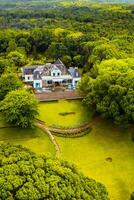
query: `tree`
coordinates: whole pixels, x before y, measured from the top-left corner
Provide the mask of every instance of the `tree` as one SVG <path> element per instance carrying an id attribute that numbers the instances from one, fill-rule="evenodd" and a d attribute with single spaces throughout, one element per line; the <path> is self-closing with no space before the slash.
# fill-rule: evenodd
<path id="1" fill-rule="evenodd" d="M 71 67 L 72 61 L 71 57 L 67 55 L 66 55 L 62 57 L 62 61 L 67 67 Z"/>
<path id="2" fill-rule="evenodd" d="M 8 74 L 3 74 L 0 78 L 0 100 L 4 99 L 5 97 L 10 91 L 18 89 L 22 87 L 23 85 L 21 81 L 20 81 L 16 75 L 17 74 L 11 73 L 6 73 Z"/>
<path id="3" fill-rule="evenodd" d="M 15 41 L 16 40 L 13 40 L 9 41 L 9 42 L 7 50 L 8 53 L 16 50 L 17 49 L 17 45 Z"/>
<path id="4" fill-rule="evenodd" d="M 37 101 L 34 96 L 34 95 L 29 93 L 28 91 L 19 89 L 21 90 L 19 90 L 13 91 L 9 93 L 1 103 L 0 105 L 1 105 L 0 111 L 2 112 L 3 116 L 7 122 L 12 124 L 16 126 L 24 127 L 29 127 L 33 126 L 35 117 L 38 115 L 38 105 Z"/>
<path id="5" fill-rule="evenodd" d="M 24 47 L 26 52 L 29 53 L 31 49 L 31 45 L 30 44 L 27 40 L 27 39 L 22 37 L 22 39 L 21 37 L 18 41 L 18 46 L 20 47 Z"/>
<path id="6" fill-rule="evenodd" d="M 134 200 L 134 191 L 131 195 L 131 196 L 130 200 Z"/>
<path id="7" fill-rule="evenodd" d="M 101 44 L 96 46 L 93 50 L 92 54 L 90 58 L 90 62 L 92 63 L 96 63 L 97 61 L 99 62 L 106 59 L 115 58 L 120 58 L 120 53 L 119 53 L 117 48 L 116 46 L 112 44 L 107 44 L 108 43 L 104 44 Z"/>
<path id="8" fill-rule="evenodd" d="M 53 42 L 52 42 L 48 49 L 47 55 L 48 54 L 49 56 L 50 54 L 53 59 L 57 59 L 62 57 L 68 53 L 68 51 L 66 47 L 63 43 L 59 42 L 61 43 Z"/>
<path id="9" fill-rule="evenodd" d="M 101 64 L 94 67 L 92 73 L 90 72 L 88 73 L 83 77 L 79 86 L 80 91 L 85 95 L 84 102 L 88 107 L 94 107 L 96 111 L 100 113 L 104 116 L 113 119 L 113 121 L 117 123 L 117 124 L 121 124 L 123 125 L 134 122 L 134 86 L 133 82 L 134 78 L 134 71 L 133 66 L 134 60 L 133 58 L 131 59 L 126 59 L 118 60 L 114 59 L 102 62 Z M 97 72 L 95 77 L 94 75 L 93 77 L 94 72 L 95 71 Z"/>
<path id="10" fill-rule="evenodd" d="M 83 67 L 84 63 L 84 61 L 83 56 L 79 55 L 73 57 L 74 65 L 77 67 Z"/>
<path id="11" fill-rule="evenodd" d="M 9 60 L 2 58 L 0 58 L 0 77 L 6 70 L 7 72 L 7 68 L 12 66 L 11 65 L 11 64 Z"/>
<path id="12" fill-rule="evenodd" d="M 3 200 L 7 199 L 18 200 L 23 200 L 21 199 L 30 200 L 52 199 L 59 200 L 65 199 L 76 200 L 80 199 L 87 200 L 91 199 L 98 200 L 108 200 L 108 194 L 105 186 L 101 184 L 90 178 L 86 177 L 76 169 L 74 165 L 69 163 L 66 161 L 61 161 L 57 159 L 50 156 L 43 155 L 41 156 L 37 155 L 29 150 L 19 145 L 18 146 L 7 144 L 2 144 L 0 147 L 0 159 L 1 163 L 0 168 L 1 175 L 0 182 L 0 199 Z"/>
<path id="13" fill-rule="evenodd" d="M 16 51 L 13 51 L 9 53 L 7 57 L 9 59 L 13 62 L 15 66 L 20 67 L 18 66 L 22 66 L 26 64 L 26 60 L 25 55 L 21 53 Z"/>

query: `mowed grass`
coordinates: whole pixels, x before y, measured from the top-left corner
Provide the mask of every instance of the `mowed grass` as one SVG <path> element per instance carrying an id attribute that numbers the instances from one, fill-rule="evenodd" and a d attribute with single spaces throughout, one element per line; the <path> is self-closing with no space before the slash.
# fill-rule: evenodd
<path id="1" fill-rule="evenodd" d="M 76 100 L 68 101 L 62 100 L 60 101 L 50 102 L 40 103 L 39 106 L 39 119 L 44 121 L 47 124 L 51 125 L 55 125 L 67 127 L 78 126 L 90 120 L 92 116 L 92 113 L 86 111 L 86 107 L 83 106 L 81 101 L 80 100 Z M 69 114 L 65 116 L 60 115 L 60 113 L 70 113 L 70 112 L 74 114 Z"/>
<path id="2" fill-rule="evenodd" d="M 103 183 L 107 187 L 111 200 L 129 200 L 131 191 L 134 191 L 134 180 L 133 182 L 134 176 L 134 142 L 132 142 L 132 138 L 134 134 L 134 130 L 132 129 L 126 130 L 120 129 L 115 126 L 110 122 L 106 120 L 101 119 L 96 122 L 96 125 L 89 134 L 83 137 L 72 139 L 68 138 L 56 137 L 61 149 L 61 158 L 68 160 L 76 164 L 81 170 L 84 174 L 97 180 Z M 112 158 L 112 162 L 106 161 L 108 157 Z"/>
<path id="3" fill-rule="evenodd" d="M 37 128 L 32 128 L 34 129 L 29 128 L 25 129 L 17 128 L 3 128 L 1 127 L 5 127 L 10 125 L 8 123 L 7 125 L 3 119 L 2 115 L 0 115 L 0 144 L 4 143 L 19 144 L 30 149 L 36 153 L 41 153 L 39 154 L 46 153 L 50 153 L 53 155 L 55 155 L 56 152 L 55 151 L 54 145 L 52 144 L 47 134 L 45 133 L 41 130 Z"/>
<path id="4" fill-rule="evenodd" d="M 37 128 L 29 129 L 11 128 L 0 128 L 0 144 L 5 143 L 17 144 L 21 145 L 30 149 L 36 153 L 42 154 L 43 153 L 50 153 L 53 155 L 55 155 L 55 149 L 48 136 L 48 135 L 41 130 Z"/>
<path id="5" fill-rule="evenodd" d="M 70 161 L 77 165 L 84 174 L 103 183 L 107 188 L 110 196 L 110 200 L 129 200 L 131 191 L 134 191 L 134 180 L 133 182 L 134 174 L 134 143 L 131 138 L 134 138 L 134 128 L 126 129 L 120 129 L 107 120 L 101 119 L 95 121 L 95 125 L 91 132 L 87 135 L 79 138 L 69 138 L 55 137 L 61 149 L 61 159 L 65 159 Z M 92 112 L 88 113 L 86 108 L 82 106 L 81 101 L 75 101 L 63 101 L 46 103 L 42 103 L 39 105 L 40 115 L 40 119 L 44 120 L 48 124 L 53 124 L 63 126 L 76 126 L 91 120 L 92 116 Z M 55 155 L 55 150 L 53 145 L 46 134 L 37 128 L 33 129 L 1 128 L 0 131 L 0 143 L 5 143 L 9 142 L 15 144 L 20 144 L 31 149 L 32 150 L 37 153 L 45 153 L 49 152 L 53 155 Z M 73 115 L 62 116 L 58 114 L 63 112 L 74 112 L 76 113 Z M 0 119 L 0 128 L 5 124 L 1 116 Z M 107 161 L 106 158 L 111 158 L 112 162 Z"/>

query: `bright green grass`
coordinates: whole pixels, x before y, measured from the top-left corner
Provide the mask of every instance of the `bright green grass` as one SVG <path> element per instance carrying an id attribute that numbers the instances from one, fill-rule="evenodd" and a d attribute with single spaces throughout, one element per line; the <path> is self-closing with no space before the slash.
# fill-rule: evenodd
<path id="1" fill-rule="evenodd" d="M 130 194 L 134 189 L 134 180 L 133 182 L 134 174 L 134 144 L 131 139 L 132 134 L 133 130 L 129 130 L 129 132 L 125 130 L 117 129 L 119 128 L 113 126 L 113 124 L 107 121 L 102 120 L 96 123 L 96 127 L 87 135 L 83 137 L 79 138 L 72 139 L 56 137 L 61 149 L 62 154 L 61 158 L 69 160 L 77 165 L 81 170 L 84 174 L 97 180 L 103 183 L 107 188 L 109 192 L 110 196 L 110 200 L 129 200 Z M 106 161 L 106 157 L 112 157 L 113 161 L 111 162 Z"/>
<path id="2" fill-rule="evenodd" d="M 91 112 L 87 112 L 86 108 L 83 106 L 80 100 L 66 101 L 62 100 L 60 101 L 50 102 L 40 103 L 39 106 L 39 119 L 43 120 L 44 121 L 48 124 L 50 125 L 67 126 L 77 126 L 89 121 L 90 117 L 91 119 L 92 114 Z M 68 115 L 64 116 L 59 115 L 59 113 L 63 113 L 65 112 L 74 112 L 75 114 Z"/>
<path id="3" fill-rule="evenodd" d="M 120 129 L 116 127 L 111 123 L 105 120 L 99 120 L 96 125 L 89 134 L 83 137 L 79 138 L 64 138 L 56 137 L 57 140 L 61 149 L 61 158 L 64 159 L 69 160 L 76 164 L 81 170 L 84 174 L 97 180 L 103 183 L 107 188 L 109 192 L 111 200 L 129 200 L 130 194 L 134 189 L 134 183 L 133 179 L 134 175 L 134 143 L 131 139 L 134 133 L 134 129 L 124 130 Z M 91 118 L 92 114 L 86 112 L 86 108 L 83 107 L 80 101 L 58 101 L 60 102 L 41 103 L 39 107 L 40 111 L 40 119 L 44 120 L 47 124 L 53 124 L 65 126 L 75 126 L 83 123 L 87 121 Z M 9 142 L 15 144 L 20 144 L 31 149 L 32 150 L 37 153 L 42 153 L 51 152 L 54 156 L 55 151 L 53 146 L 50 141 L 47 135 L 39 129 L 23 129 L 11 128 L 9 129 L 0 129 L 0 143 L 4 143 Z M 62 112 L 76 112 L 75 115 L 60 116 L 59 113 Z M 106 161 L 106 157 L 112 157 L 113 161 L 111 162 Z M 0 127 L 4 124 L 3 120 L 0 117 Z"/>
<path id="4" fill-rule="evenodd" d="M 49 138 L 44 132 L 37 128 L 32 129 L 28 129 L 10 128 L 4 128 L 0 129 L 0 143 L 6 143 L 19 144 L 26 147 L 31 149 L 33 151 L 37 153 L 45 153 L 45 154 L 50 152 L 53 156 L 55 154 L 55 150 L 54 147 Z"/>

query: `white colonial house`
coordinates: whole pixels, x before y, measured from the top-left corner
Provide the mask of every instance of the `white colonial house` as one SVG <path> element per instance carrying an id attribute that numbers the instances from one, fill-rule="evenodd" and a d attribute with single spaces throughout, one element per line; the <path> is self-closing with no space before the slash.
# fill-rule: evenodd
<path id="1" fill-rule="evenodd" d="M 48 63 L 44 65 L 30 66 L 23 67 L 22 72 L 22 77 L 24 81 L 24 82 L 32 84 L 35 89 L 48 89 L 52 88 L 56 86 L 62 86 L 69 89 L 76 89 L 76 86 L 81 77 L 80 78 L 80 74 L 78 68 L 70 67 L 71 68 L 66 68 L 66 67 L 59 58 L 55 63 L 51 64 L 52 63 Z"/>

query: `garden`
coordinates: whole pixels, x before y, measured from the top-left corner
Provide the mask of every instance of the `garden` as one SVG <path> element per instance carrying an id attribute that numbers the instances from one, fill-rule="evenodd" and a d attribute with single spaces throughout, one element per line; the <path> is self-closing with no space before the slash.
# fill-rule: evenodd
<path id="1" fill-rule="evenodd" d="M 110 121 L 99 117 L 94 121 L 94 125 L 91 131 L 86 135 L 82 137 L 76 138 L 67 138 L 55 136 L 56 141 L 59 145 L 61 153 L 59 158 L 67 160 L 77 165 L 80 169 L 85 175 L 93 178 L 102 183 L 107 187 L 109 194 L 111 200 L 124 200 L 129 199 L 131 192 L 133 191 L 134 185 L 132 177 L 134 176 L 134 172 L 133 168 L 134 164 L 133 155 L 134 155 L 133 130 L 131 127 L 128 129 L 119 128 Z M 92 112 L 89 113 L 79 100 L 75 101 L 63 101 L 51 102 L 43 103 L 39 104 L 39 108 L 40 112 L 39 119 L 43 120 L 46 124 L 51 125 L 51 124 L 61 126 L 72 127 L 81 125 L 83 123 L 89 122 L 93 120 L 92 116 Z M 30 149 L 38 154 L 47 153 L 51 153 L 54 157 L 55 153 L 55 149 L 48 136 L 41 130 L 37 128 L 28 128 L 24 129 L 18 128 L 0 128 L 0 143 L 20 144 Z M 5 124 L 0 117 L 0 127 L 4 127 Z M 65 113 L 62 115 L 59 113 Z"/>

